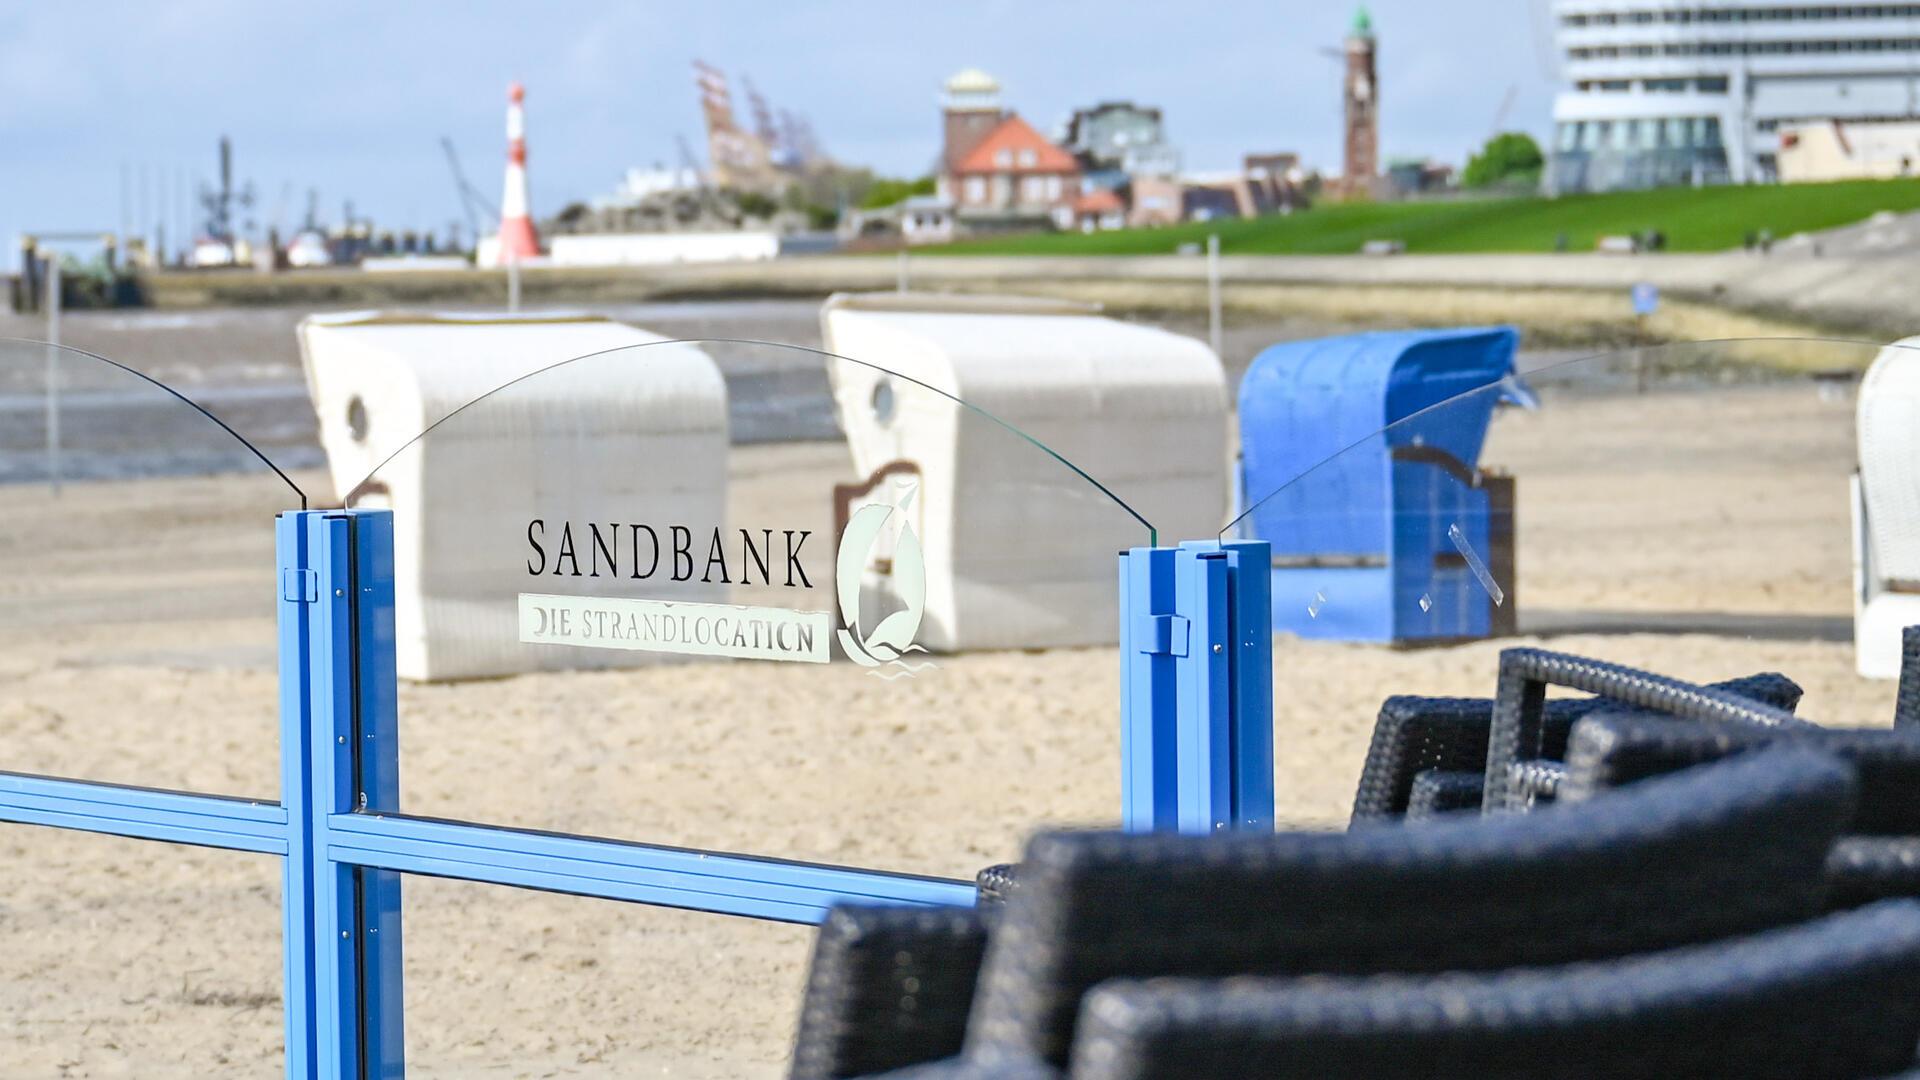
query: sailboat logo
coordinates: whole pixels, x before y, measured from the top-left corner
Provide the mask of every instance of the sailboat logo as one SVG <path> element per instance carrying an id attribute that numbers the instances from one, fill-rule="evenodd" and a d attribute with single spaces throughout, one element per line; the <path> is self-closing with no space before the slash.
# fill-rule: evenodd
<path id="1" fill-rule="evenodd" d="M 837 595 L 844 628 L 838 630 L 838 640 L 847 656 L 862 666 L 875 669 L 892 667 L 900 669 L 888 675 L 876 669 L 869 673 L 888 680 L 910 676 L 933 665 L 929 660 L 914 665 L 906 655 L 927 650 L 913 643 L 925 611 L 925 573 L 922 547 L 905 514 L 915 493 L 909 492 L 898 507 L 877 503 L 865 505 L 852 515 L 839 541 L 836 562 Z M 862 624 L 861 586 L 869 555 L 897 512 L 901 519 L 891 562 L 891 593 L 905 605 L 881 618 L 870 628 Z"/>

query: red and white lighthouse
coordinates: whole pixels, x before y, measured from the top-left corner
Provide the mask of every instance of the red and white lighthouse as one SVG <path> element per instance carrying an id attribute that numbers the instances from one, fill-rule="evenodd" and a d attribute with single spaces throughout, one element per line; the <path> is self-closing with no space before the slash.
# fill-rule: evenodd
<path id="1" fill-rule="evenodd" d="M 510 85 L 507 115 L 508 152 L 498 240 L 497 259 L 499 265 L 530 260 L 539 255 L 538 241 L 530 216 L 527 178 L 524 121 L 524 87 L 516 81 Z"/>

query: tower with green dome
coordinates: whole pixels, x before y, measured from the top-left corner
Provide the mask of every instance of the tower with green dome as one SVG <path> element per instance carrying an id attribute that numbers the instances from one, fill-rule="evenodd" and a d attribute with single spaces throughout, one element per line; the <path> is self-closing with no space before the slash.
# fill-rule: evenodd
<path id="1" fill-rule="evenodd" d="M 1344 141 L 1343 171 L 1340 187 L 1343 198 L 1364 199 L 1373 195 L 1379 170 L 1378 135 L 1378 91 L 1375 60 L 1376 40 L 1371 18 L 1366 8 L 1362 6 L 1356 10 L 1345 44 Z"/>

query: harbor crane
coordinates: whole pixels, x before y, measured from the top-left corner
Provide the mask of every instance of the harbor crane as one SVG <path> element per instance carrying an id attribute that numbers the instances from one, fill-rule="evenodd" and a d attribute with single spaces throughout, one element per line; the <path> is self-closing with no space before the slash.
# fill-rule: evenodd
<path id="1" fill-rule="evenodd" d="M 476 238 L 485 235 L 486 222 L 497 222 L 500 217 L 499 210 L 482 192 L 469 182 L 462 168 L 453 142 L 450 137 L 442 136 L 441 143 L 471 234 Z"/>

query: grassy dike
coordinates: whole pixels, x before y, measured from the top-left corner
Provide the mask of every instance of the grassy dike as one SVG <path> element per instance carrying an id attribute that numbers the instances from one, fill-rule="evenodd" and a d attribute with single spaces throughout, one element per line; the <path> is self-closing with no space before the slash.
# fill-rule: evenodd
<path id="1" fill-rule="evenodd" d="M 1171 253 L 1182 243 L 1202 243 L 1209 234 L 1218 234 L 1227 254 L 1352 254 L 1370 239 L 1399 240 L 1409 253 L 1544 253 L 1558 250 L 1593 251 L 1599 237 L 1660 230 L 1671 252 L 1710 252 L 1739 248 L 1749 232 L 1770 231 L 1776 238 L 1855 223 L 1881 211 L 1920 211 L 1920 179 L 1897 179 L 1806 184 L 1779 184 L 1660 189 L 1594 194 L 1427 201 L 1324 204 L 1290 215 L 1184 224 L 1172 227 L 1077 234 L 1027 234 L 968 241 L 947 246 L 946 253 L 994 255 L 1130 255 Z"/>

